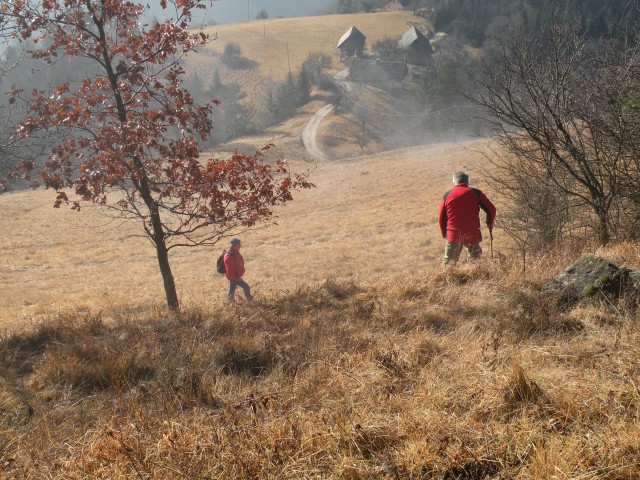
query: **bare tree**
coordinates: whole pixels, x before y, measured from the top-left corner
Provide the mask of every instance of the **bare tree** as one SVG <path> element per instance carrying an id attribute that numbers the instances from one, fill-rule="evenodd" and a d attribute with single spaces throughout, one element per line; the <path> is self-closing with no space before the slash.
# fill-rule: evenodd
<path id="1" fill-rule="evenodd" d="M 637 80 L 630 66 L 638 49 L 632 41 L 626 47 L 612 41 L 589 41 L 576 27 L 556 24 L 538 34 L 511 33 L 508 38 L 498 39 L 498 47 L 477 73 L 471 72 L 476 88 L 469 98 L 484 109 L 500 146 L 510 155 L 494 161 L 497 182 L 503 189 L 512 191 L 512 201 L 528 198 L 534 182 L 546 181 L 546 187 L 534 189 L 547 192 L 554 198 L 567 198 L 561 202 L 574 219 L 586 212 L 599 244 L 606 244 L 614 234 L 619 232 L 614 213 L 621 207 L 630 174 L 637 171 L 629 144 L 633 136 L 638 137 L 637 127 L 624 116 L 625 101 Z M 513 180 L 518 180 L 520 192 L 513 186 Z"/>

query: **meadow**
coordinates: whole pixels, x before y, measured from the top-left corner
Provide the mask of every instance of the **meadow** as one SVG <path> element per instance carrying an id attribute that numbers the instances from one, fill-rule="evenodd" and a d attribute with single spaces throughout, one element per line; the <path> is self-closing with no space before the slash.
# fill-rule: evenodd
<path id="1" fill-rule="evenodd" d="M 539 293 L 541 285 L 581 251 L 590 251 L 586 244 L 531 260 L 525 276 L 505 237 L 497 230 L 495 249 L 501 259 L 491 259 L 485 241 L 485 259 L 444 270 L 440 265 L 442 245 L 435 220 L 439 196 L 449 187 L 451 171 L 465 168 L 483 189 L 483 141 L 408 149 L 326 164 L 292 159 L 295 168 L 308 168 L 317 189 L 299 194 L 291 205 L 281 210 L 278 225 L 242 236 L 248 281 L 254 288 L 256 302 L 224 305 L 225 281 L 212 271 L 218 249 L 182 251 L 172 256 L 183 308 L 180 314 L 169 314 L 163 306 L 161 283 L 150 246 L 135 237 L 135 225 L 107 224 L 97 211 L 53 210 L 51 192 L 37 191 L 0 195 L 2 245 L 0 288 L 3 334 L 0 343 L 0 470 L 4 478 L 396 478 L 633 479 L 640 473 L 639 424 L 637 297 L 629 297 L 613 305 L 601 300 L 563 309 Z M 636 268 L 640 265 L 640 250 L 636 244 L 619 244 L 595 253 Z"/>
<path id="2" fill-rule="evenodd" d="M 391 257 L 395 268 L 413 273 L 429 271 L 437 266 L 441 255 L 441 241 L 435 220 L 440 196 L 450 185 L 451 168 L 472 168 L 481 164 L 482 159 L 473 146 L 412 148 L 328 164 L 297 160 L 295 145 L 286 150 L 277 146 L 268 154 L 287 158 L 294 171 L 308 171 L 317 188 L 299 194 L 292 204 L 282 209 L 275 226 L 242 235 L 245 255 L 250 266 L 247 280 L 254 284 L 255 293 L 294 290 L 302 284 L 311 284 L 333 278 L 367 281 L 387 276 Z M 0 302 L 2 324 L 12 325 L 61 305 L 90 309 L 98 300 L 112 307 L 129 305 L 133 291 L 138 305 L 162 304 L 163 293 L 153 251 L 145 239 L 135 237 L 140 233 L 137 224 L 126 224 L 103 217 L 98 209 L 89 207 L 81 213 L 52 208 L 52 192 L 37 191 L 25 193 L 11 193 L 0 197 L 3 213 L 0 228 L 11 233 L 0 240 L 3 252 L 1 288 L 4 293 Z M 212 269 L 220 249 L 178 250 L 172 258 L 182 303 L 194 306 L 207 305 L 222 298 L 225 282 Z"/>
<path id="3" fill-rule="evenodd" d="M 219 65 L 218 59 L 228 43 L 235 43 L 241 47 L 243 57 L 255 62 L 261 75 L 283 81 L 289 70 L 297 72 L 310 52 L 323 53 L 332 59 L 332 66 L 327 72 L 333 74 L 344 68 L 339 60 L 339 52 L 336 47 L 341 36 L 354 25 L 367 37 L 365 50 L 369 50 L 375 41 L 388 37 L 394 38 L 403 35 L 410 25 L 416 24 L 428 29 L 429 23 L 423 18 L 414 16 L 411 12 L 388 12 L 382 13 L 331 15 L 316 17 L 277 18 L 265 20 L 254 20 L 246 23 L 219 25 L 204 27 L 204 31 L 213 39 L 205 50 L 187 59 L 190 70 L 195 71 L 204 79 L 210 79 L 214 66 Z"/>
<path id="4" fill-rule="evenodd" d="M 138 226 L 109 219 L 90 206 L 79 212 L 52 208 L 55 193 L 40 190 L 0 195 L 0 435 L 0 478 L 219 479 L 637 479 L 640 475 L 640 359 L 639 296 L 633 292 L 618 301 L 600 297 L 568 308 L 541 294 L 541 286 L 580 254 L 588 251 L 632 268 L 640 268 L 640 246 L 630 242 L 596 249 L 587 238 L 530 257 L 525 274 L 507 234 L 496 229 L 493 259 L 486 239 L 484 259 L 444 269 L 440 264 L 443 246 L 436 222 L 437 205 L 455 170 L 468 170 L 473 185 L 486 191 L 501 209 L 501 201 L 488 189 L 485 152 L 491 140 L 403 149 L 372 154 L 347 141 L 359 128 L 347 116 L 328 116 L 318 142 L 342 160 L 317 164 L 301 149 L 300 134 L 310 114 L 324 104 L 321 91 L 296 117 L 256 137 L 239 139 L 210 154 L 222 155 L 235 147 L 250 152 L 271 141 L 277 145 L 267 155 L 285 158 L 294 171 L 307 171 L 316 188 L 296 195 L 293 203 L 279 210 L 277 225 L 241 234 L 247 271 L 245 278 L 253 287 L 255 302 L 225 305 L 226 281 L 214 271 L 215 261 L 223 246 L 176 251 L 170 256 L 182 307 L 181 313 L 168 313 L 153 249 L 139 234 Z M 288 25 L 283 31 L 311 30 L 311 19 L 273 20 L 265 26 Z M 345 16 L 336 16 L 338 34 L 356 21 Z M 239 25 L 258 38 L 261 21 Z M 313 19 L 324 33 L 335 17 Z M 374 24 L 360 28 L 369 36 L 375 34 Z M 301 52 L 317 50 L 298 43 Z"/>

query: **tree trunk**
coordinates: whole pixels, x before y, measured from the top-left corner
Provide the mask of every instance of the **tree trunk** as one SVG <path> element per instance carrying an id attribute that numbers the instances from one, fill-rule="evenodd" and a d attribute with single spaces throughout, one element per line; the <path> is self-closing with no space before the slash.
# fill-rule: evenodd
<path id="1" fill-rule="evenodd" d="M 156 249 L 157 257 L 163 281 L 168 308 L 174 311 L 179 311 L 179 304 L 175 284 L 174 278 L 172 274 L 168 257 L 168 251 L 163 237 L 159 242 L 156 242 Z"/>
<path id="2" fill-rule="evenodd" d="M 157 257 L 163 281 L 167 303 L 170 310 L 175 311 L 179 311 L 179 303 L 176 290 L 174 278 L 171 271 L 168 255 L 168 250 L 166 244 L 165 235 L 157 205 L 151 199 L 150 193 L 147 196 L 149 200 L 147 203 L 149 205 L 152 228 L 153 242 L 155 244 Z M 145 193 L 149 190 L 145 188 Z"/>
<path id="3" fill-rule="evenodd" d="M 607 212 L 597 211 L 598 220 L 597 229 L 598 239 L 601 246 L 604 246 L 608 244 L 610 240 L 610 234 L 608 222 L 608 216 Z"/>
<path id="4" fill-rule="evenodd" d="M 142 177 L 139 190 L 150 212 L 151 228 L 151 238 L 156 248 L 156 252 L 159 266 L 163 281 L 167 303 L 170 310 L 175 311 L 179 311 L 179 304 L 174 279 L 172 274 L 168 257 L 165 234 L 157 204 L 152 198 L 146 177 Z"/>

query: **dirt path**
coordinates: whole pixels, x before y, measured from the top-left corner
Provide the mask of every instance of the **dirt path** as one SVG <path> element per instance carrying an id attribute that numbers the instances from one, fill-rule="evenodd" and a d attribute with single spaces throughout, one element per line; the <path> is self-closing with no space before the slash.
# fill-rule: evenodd
<path id="1" fill-rule="evenodd" d="M 318 127 L 321 122 L 328 114 L 334 110 L 334 105 L 327 104 L 315 113 L 305 127 L 302 134 L 302 141 L 307 152 L 314 157 L 321 160 L 328 161 L 332 159 L 331 156 L 322 151 L 318 146 L 316 141 Z M 347 68 L 334 75 L 334 80 L 342 91 L 351 92 L 351 85 L 348 80 L 349 72 Z"/>
<path id="2" fill-rule="evenodd" d="M 309 154 L 318 159 L 326 161 L 331 160 L 331 157 L 325 153 L 318 147 L 316 138 L 318 125 L 334 108 L 332 104 L 327 104 L 315 113 L 305 127 L 302 133 L 302 140 L 305 148 Z"/>

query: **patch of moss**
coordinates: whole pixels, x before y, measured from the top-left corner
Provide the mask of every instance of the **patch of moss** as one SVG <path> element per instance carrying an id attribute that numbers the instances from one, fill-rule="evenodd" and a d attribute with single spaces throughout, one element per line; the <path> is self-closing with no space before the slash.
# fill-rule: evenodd
<path id="1" fill-rule="evenodd" d="M 602 291 L 607 287 L 611 279 L 608 275 L 603 275 L 588 286 L 583 290 L 582 295 L 584 297 L 589 297 L 594 295 Z"/>

